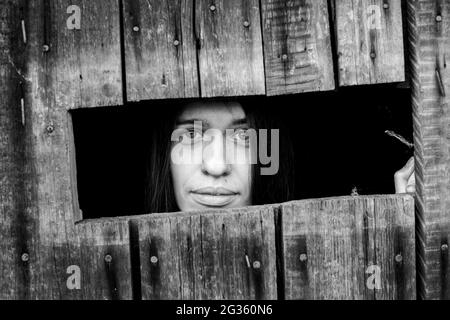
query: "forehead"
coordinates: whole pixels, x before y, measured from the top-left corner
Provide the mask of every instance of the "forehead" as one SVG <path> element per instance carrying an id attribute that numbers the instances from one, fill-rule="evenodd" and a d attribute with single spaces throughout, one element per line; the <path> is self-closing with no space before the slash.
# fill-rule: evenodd
<path id="1" fill-rule="evenodd" d="M 183 108 L 176 122 L 181 122 L 199 120 L 205 122 L 211 127 L 217 127 L 215 128 L 225 127 L 237 121 L 246 119 L 245 111 L 240 103 L 236 102 L 208 101 L 200 101 L 196 102 L 190 103 Z"/>

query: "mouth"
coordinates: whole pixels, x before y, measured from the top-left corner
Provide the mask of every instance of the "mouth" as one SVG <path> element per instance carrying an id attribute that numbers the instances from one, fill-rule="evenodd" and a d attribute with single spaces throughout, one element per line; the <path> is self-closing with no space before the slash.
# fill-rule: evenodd
<path id="1" fill-rule="evenodd" d="M 201 205 L 208 207 L 222 207 L 226 206 L 235 200 L 239 193 L 225 188 L 220 187 L 216 188 L 210 187 L 201 188 L 191 191 L 191 194 L 194 200 Z"/>

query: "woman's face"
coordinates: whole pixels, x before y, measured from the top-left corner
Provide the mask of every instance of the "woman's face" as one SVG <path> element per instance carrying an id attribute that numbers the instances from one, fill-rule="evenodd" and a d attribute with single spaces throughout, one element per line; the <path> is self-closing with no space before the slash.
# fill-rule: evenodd
<path id="1" fill-rule="evenodd" d="M 175 196 L 180 211 L 204 210 L 208 208 L 226 208 L 239 207 L 251 205 L 251 163 L 250 140 L 246 134 L 248 124 L 244 110 L 239 103 L 211 102 L 195 102 L 186 106 L 179 115 L 172 139 L 171 168 Z"/>

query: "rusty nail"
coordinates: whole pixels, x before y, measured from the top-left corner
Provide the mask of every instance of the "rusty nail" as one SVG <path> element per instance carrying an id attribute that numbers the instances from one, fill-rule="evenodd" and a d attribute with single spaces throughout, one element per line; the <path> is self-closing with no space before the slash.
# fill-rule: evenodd
<path id="1" fill-rule="evenodd" d="M 439 22 L 443 21 L 442 20 L 442 16 L 441 15 L 437 15 L 436 17 L 436 21 Z"/>
<path id="2" fill-rule="evenodd" d="M 303 262 L 307 261 L 307 254 L 305 253 L 301 253 L 299 258 L 301 262 Z"/>
<path id="3" fill-rule="evenodd" d="M 21 255 L 21 259 L 24 263 L 25 262 L 29 261 L 29 255 L 28 253 L 24 253 Z"/>
<path id="4" fill-rule="evenodd" d="M 138 32 L 140 30 L 139 26 L 134 26 L 133 29 L 133 31 Z"/>
<path id="5" fill-rule="evenodd" d="M 443 244 L 442 246 L 441 244 L 441 250 L 443 251 L 447 251 L 449 247 L 448 246 L 447 244 Z"/>
<path id="6" fill-rule="evenodd" d="M 248 21 L 244 21 L 244 27 L 249 27 L 250 26 L 250 22 Z"/>
<path id="7" fill-rule="evenodd" d="M 104 258 L 105 262 L 110 263 L 112 262 L 112 256 L 108 254 L 104 256 L 106 257 Z"/>
<path id="8" fill-rule="evenodd" d="M 403 258 L 401 254 L 397 254 L 395 257 L 395 261 L 398 263 L 401 263 L 403 260 Z"/>
<path id="9" fill-rule="evenodd" d="M 157 264 L 158 260 L 159 259 L 155 256 L 151 256 L 150 261 L 152 264 Z"/>
<path id="10" fill-rule="evenodd" d="M 44 52 L 48 52 L 50 49 L 49 45 L 45 44 L 44 44 L 42 48 L 42 49 Z"/>
<path id="11" fill-rule="evenodd" d="M 211 11 L 215 11 L 216 10 L 216 6 L 214 5 L 210 5 L 210 9 Z"/>

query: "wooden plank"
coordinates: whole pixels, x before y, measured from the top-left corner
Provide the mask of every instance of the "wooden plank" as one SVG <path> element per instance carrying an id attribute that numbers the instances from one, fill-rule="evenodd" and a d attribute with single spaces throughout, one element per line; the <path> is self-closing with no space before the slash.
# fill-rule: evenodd
<path id="1" fill-rule="evenodd" d="M 416 208 L 418 227 L 418 280 L 419 296 L 423 299 L 450 299 L 450 270 L 448 259 L 450 228 L 449 218 L 450 206 L 450 165 L 449 134 L 450 114 L 448 110 L 450 87 L 450 69 L 447 65 L 450 54 L 450 0 L 436 1 L 426 0 L 414 1 L 407 0 L 409 38 L 411 45 L 412 100 L 413 110 L 415 154 Z"/>
<path id="2" fill-rule="evenodd" d="M 103 219 L 102 220 L 85 222 L 81 223 L 76 226 L 76 231 L 80 239 L 81 263 L 80 267 L 82 276 L 81 287 L 83 299 L 99 299 L 108 300 L 131 299 L 132 293 L 130 255 L 130 246 L 128 222 L 126 220 L 112 219 L 109 220 Z"/>
<path id="3" fill-rule="evenodd" d="M 26 80 L 22 77 L 24 73 L 23 54 L 24 46 L 21 30 L 19 1 L 1 1 L 0 6 L 0 253 L 0 299 L 26 299 L 29 295 L 29 269 L 20 259 L 22 253 L 28 251 L 29 235 L 25 226 L 32 221 L 27 221 L 26 209 L 30 194 L 23 182 L 27 177 L 27 169 L 24 162 L 25 145 L 23 140 L 24 134 L 21 112 L 22 84 Z"/>
<path id="4" fill-rule="evenodd" d="M 264 67 L 259 2 L 258 0 L 222 0 L 208 1 L 196 1 L 196 36 L 199 42 L 198 54 L 202 97 L 252 95 L 260 95 L 265 93 Z"/>
<path id="5" fill-rule="evenodd" d="M 282 205 L 282 240 L 286 299 L 415 299 L 415 258 L 413 199 L 410 195 L 400 196 L 388 195 L 386 196 L 356 197 L 344 197 L 298 201 Z M 396 264 L 395 259 L 399 253 L 402 257 L 402 262 Z"/>
<path id="6" fill-rule="evenodd" d="M 220 210 L 203 213 L 196 213 L 153 215 L 137 219 L 139 234 L 142 287 L 142 299 L 275 299 L 277 295 L 274 217 L 274 208 L 270 206 L 235 209 L 224 211 Z"/>
<path id="7" fill-rule="evenodd" d="M 48 98 L 47 104 L 53 103 L 67 109 L 74 108 L 119 105 L 123 105 L 120 41 L 120 19 L 119 0 L 104 0 L 98 1 L 78 0 L 74 1 L 70 0 L 55 1 L 41 0 L 37 6 L 38 12 L 31 13 L 39 17 L 36 26 L 37 30 L 28 29 L 33 32 L 39 30 L 43 36 L 37 44 L 40 50 L 39 55 L 43 57 L 40 71 L 47 75 L 42 84 L 47 92 L 51 92 L 53 96 Z M 79 11 L 80 23 L 76 18 Z M 48 51 L 45 51 L 44 46 L 48 46 Z"/>
<path id="8" fill-rule="evenodd" d="M 128 101 L 135 101 L 147 99 L 159 99 L 197 97 L 199 96 L 198 72 L 196 50 L 196 42 L 193 28 L 194 0 L 134 0 L 132 1 L 124 1 L 124 30 L 127 97 Z"/>
<path id="9" fill-rule="evenodd" d="M 396 82 L 405 81 L 405 69 L 404 57 L 401 1 L 387 0 L 340 0 L 335 2 L 336 13 L 337 43 L 339 71 L 339 85 L 344 86 Z"/>
<path id="10" fill-rule="evenodd" d="M 328 9 L 327 0 L 309 1 L 262 0 L 262 6 L 264 49 L 266 84 L 267 95 L 277 95 L 306 92 L 331 90 L 335 88 Z"/>

